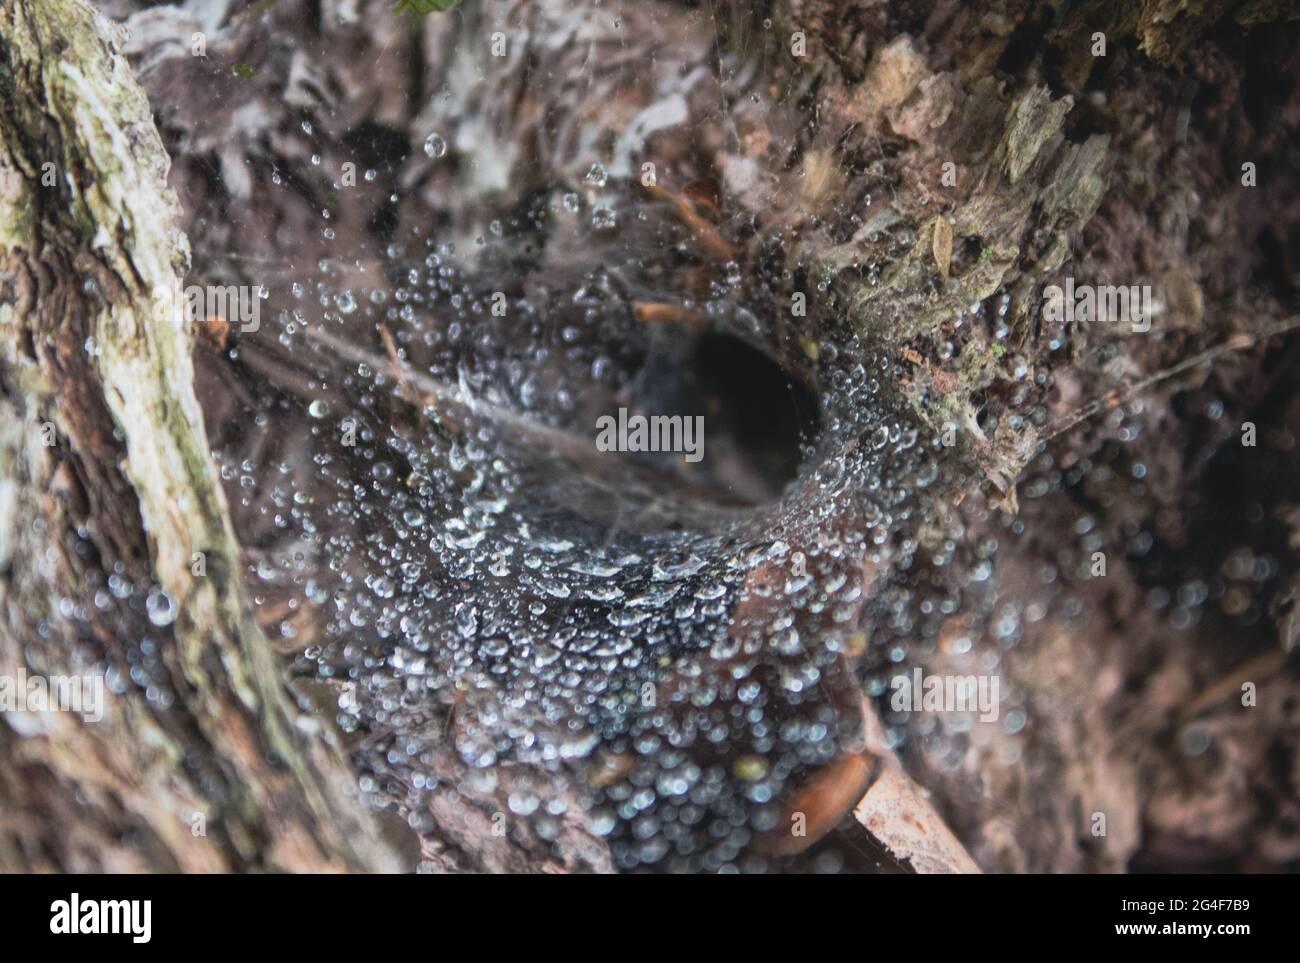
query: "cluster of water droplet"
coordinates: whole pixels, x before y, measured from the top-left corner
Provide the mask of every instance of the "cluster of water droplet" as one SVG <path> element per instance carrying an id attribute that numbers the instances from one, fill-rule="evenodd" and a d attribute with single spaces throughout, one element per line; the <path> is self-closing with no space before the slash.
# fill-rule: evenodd
<path id="1" fill-rule="evenodd" d="M 284 483 L 277 506 L 297 538 L 294 557 L 317 553 L 321 564 L 299 591 L 329 613 L 323 637 L 303 655 L 319 678 L 339 687 L 339 726 L 368 735 L 360 760 L 378 794 L 397 799 L 414 827 L 426 828 L 428 794 L 447 787 L 435 761 L 449 743 L 471 774 L 518 762 L 555 773 L 552 794 L 515 793 L 507 803 L 514 817 L 552 821 L 576 805 L 575 818 L 608 838 L 618 867 L 722 868 L 741 858 L 760 866 L 751 844 L 779 818 L 778 801 L 796 773 L 834 758 L 845 738 L 824 688 L 863 599 L 863 561 L 886 550 L 914 495 L 938 474 L 925 443 L 889 401 L 890 363 L 849 331 L 825 322 L 814 379 L 823 418 L 799 477 L 777 504 L 744 508 L 718 504 L 676 478 L 623 454 L 596 452 L 594 412 L 609 413 L 622 397 L 654 397 L 658 372 L 646 368 L 658 336 L 630 310 L 634 298 L 685 303 L 710 318 L 712 326 L 758 342 L 800 344 L 783 319 L 764 326 L 745 308 L 746 288 L 734 272 L 724 272 L 707 301 L 694 300 L 671 270 L 681 255 L 670 217 L 629 202 L 622 217 L 591 210 L 572 191 L 558 190 L 521 221 L 494 224 L 472 275 L 458 269 L 455 252 L 430 240 L 423 261 L 392 248 L 389 285 L 343 290 L 328 275 L 294 285 L 297 306 L 282 315 L 278 342 L 312 367 L 312 397 L 301 399 L 309 422 L 313 477 Z M 570 231 L 592 256 L 568 272 L 500 273 L 540 231 Z M 400 375 L 374 335 L 382 324 L 403 358 Z M 373 353 L 339 358 L 339 340 Z M 767 606 L 763 618 L 737 619 L 744 606 Z M 605 171 L 593 168 L 588 185 L 605 187 Z M 432 136 L 425 150 L 436 157 L 446 145 Z"/>

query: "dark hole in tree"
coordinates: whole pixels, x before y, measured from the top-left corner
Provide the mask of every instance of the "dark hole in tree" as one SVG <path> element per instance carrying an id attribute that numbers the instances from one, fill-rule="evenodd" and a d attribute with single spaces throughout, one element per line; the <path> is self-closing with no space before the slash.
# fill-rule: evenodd
<path id="1" fill-rule="evenodd" d="M 716 481 L 757 502 L 778 499 L 784 488 L 797 477 L 806 449 L 816 436 L 820 421 L 818 403 L 808 387 L 760 350 L 731 335 L 712 333 L 702 336 L 696 344 L 691 366 L 705 426 L 707 461 Z"/>

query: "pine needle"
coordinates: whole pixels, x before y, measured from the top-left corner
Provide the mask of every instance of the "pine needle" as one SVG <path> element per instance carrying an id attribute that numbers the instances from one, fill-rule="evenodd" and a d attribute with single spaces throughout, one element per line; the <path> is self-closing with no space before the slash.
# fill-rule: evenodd
<path id="1" fill-rule="evenodd" d="M 1169 368 L 1149 376 L 1127 387 L 1115 389 L 1075 410 L 1046 429 L 1040 437 L 1042 441 L 1050 440 L 1103 411 L 1112 409 L 1157 384 L 1213 361 L 1225 354 L 1250 348 L 1264 340 L 1300 329 L 1300 316 L 1292 316 L 1272 326 L 1255 333 L 1238 333 L 1223 343 L 1185 359 Z"/>

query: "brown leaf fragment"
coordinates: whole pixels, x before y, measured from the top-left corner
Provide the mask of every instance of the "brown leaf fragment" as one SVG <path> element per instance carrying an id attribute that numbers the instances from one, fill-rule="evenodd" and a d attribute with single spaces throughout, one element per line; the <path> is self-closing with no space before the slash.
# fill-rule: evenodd
<path id="1" fill-rule="evenodd" d="M 196 326 L 195 332 L 202 343 L 206 344 L 215 350 L 220 351 L 226 348 L 231 328 L 229 322 L 218 314 L 212 314 L 200 319 Z"/>
<path id="2" fill-rule="evenodd" d="M 761 843 L 764 850 L 775 855 L 793 855 L 805 850 L 831 831 L 852 808 L 874 781 L 881 769 L 881 758 L 871 754 L 846 754 L 838 758 L 818 772 L 814 778 L 804 785 L 785 807 L 783 818 Z M 798 836 L 791 832 L 792 820 L 802 816 L 804 834 Z"/>

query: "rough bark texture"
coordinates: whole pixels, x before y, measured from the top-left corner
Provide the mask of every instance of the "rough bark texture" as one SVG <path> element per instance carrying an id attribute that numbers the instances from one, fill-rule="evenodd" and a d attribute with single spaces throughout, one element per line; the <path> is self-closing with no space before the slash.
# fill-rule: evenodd
<path id="1" fill-rule="evenodd" d="M 206 447 L 185 332 L 152 318 L 150 290 L 186 272 L 182 225 L 196 241 L 196 277 L 267 285 L 345 250 L 349 273 L 374 280 L 386 246 L 413 225 L 435 225 L 462 250 L 537 193 L 578 184 L 594 162 L 631 181 L 646 157 L 683 183 L 716 181 L 716 217 L 683 220 L 702 265 L 735 259 L 756 313 L 784 311 L 793 290 L 815 292 L 807 336 L 785 346 L 796 370 L 825 326 L 844 317 L 897 364 L 900 399 L 935 434 L 954 424 L 962 441 L 914 543 L 889 555 L 889 564 L 938 585 L 982 566 L 1000 541 L 995 577 L 963 588 L 972 602 L 922 645 L 927 673 L 967 673 L 997 663 L 1026 729 L 934 730 L 907 743 L 902 771 L 879 733 L 888 698 L 858 708 L 856 676 L 837 684 L 873 764 L 863 796 L 856 756 L 809 781 L 833 843 L 861 853 L 866 867 L 924 870 L 1276 869 L 1299 861 L 1296 670 L 1288 658 L 1295 569 L 1294 340 L 1268 339 L 1295 324 L 1299 111 L 1294 13 L 1282 4 L 1127 3 L 881 4 L 801 0 L 719 12 L 648 2 L 620 12 L 552 2 L 478 4 L 420 21 L 393 16 L 385 0 L 153 6 L 120 0 L 103 5 L 131 26 L 126 49 L 149 94 L 185 211 L 164 187 L 168 162 L 125 64 L 78 1 L 4 0 L 0 7 L 5 272 L 0 559 L 5 620 L 0 670 L 108 667 L 136 676 L 97 727 L 55 716 L 21 737 L 0 725 L 0 868 L 392 867 L 383 848 L 365 843 L 321 719 L 301 720 L 246 604 L 245 576 L 279 650 L 291 659 L 327 615 L 282 606 L 274 583 L 252 575 L 275 542 L 266 504 L 228 480 L 235 534 Z M 445 778 L 426 813 L 400 815 L 419 830 L 426 869 L 608 870 L 609 851 L 577 818 L 545 838 L 510 813 L 509 797 L 550 778 L 521 766 L 475 781 L 448 744 L 432 763 Z M 291 459 L 314 429 L 301 410 L 266 432 L 238 421 L 250 396 L 314 397 L 319 388 L 264 333 L 228 342 L 225 331 L 197 349 L 201 411 L 225 460 Z M 1042 290 L 1065 276 L 1160 286 L 1160 329 L 1151 338 L 1043 322 Z M 681 95 L 687 116 L 709 115 L 686 136 L 674 122 L 624 148 L 627 125 L 662 94 L 660 63 L 709 76 Z M 906 604 L 880 569 L 862 573 L 864 639 L 853 669 L 880 669 L 891 605 Z M 1170 574 L 1196 569 L 1220 584 L 1221 610 L 1190 624 L 1198 580 L 1165 591 Z M 536 257 L 534 277 L 562 276 L 582 254 L 558 240 Z M 176 601 L 176 622 L 153 626 L 145 602 L 155 588 Z M 339 191 L 344 162 L 378 171 L 373 188 Z M 1253 462 L 1234 447 L 1244 420 L 1270 439 Z M 1275 569 L 1266 576 L 1227 533 L 1247 529 Z M 457 163 L 435 163 L 418 148 L 431 130 L 444 136 Z M 513 39 L 505 62 L 491 60 L 483 39 L 498 29 Z M 1260 705 L 1245 712 L 1233 699 L 1242 680 L 1260 683 Z M 383 359 L 376 332 L 356 330 L 351 350 Z M 1095 550 L 1109 553 L 1107 579 L 1086 577 Z M 59 164 L 58 188 L 39 187 L 45 158 Z M 188 817 L 208 812 L 209 837 L 191 838 Z M 339 693 L 302 681 L 300 690 L 332 706 Z M 982 300 L 998 306 L 993 326 L 967 309 Z M 1261 187 L 1242 186 L 1244 161 L 1258 166 Z M 207 553 L 207 578 L 189 575 L 195 551 Z M 58 446 L 39 444 L 45 420 L 58 427 Z M 192 57 L 193 32 L 206 33 L 206 57 Z M 1106 836 L 1089 833 L 1096 812 L 1110 818 Z M 1106 33 L 1107 56 L 1093 55 L 1094 32 Z"/>
<path id="2" fill-rule="evenodd" d="M 4 427 L 0 668 L 11 675 L 21 666 L 47 675 L 107 672 L 115 684 L 103 721 L 85 723 L 72 714 L 6 715 L 0 734 L 0 870 L 102 870 L 363 869 L 397 865 L 369 834 L 340 756 L 288 698 L 268 644 L 252 618 L 239 571 L 238 550 L 194 396 L 189 328 L 158 307 L 154 292 L 171 291 L 188 270 L 188 245 L 177 225 L 179 208 L 166 180 L 169 165 L 142 93 L 121 53 L 118 29 L 81 0 L 9 0 L 0 6 L 0 181 L 3 197 L 2 400 Z"/>

